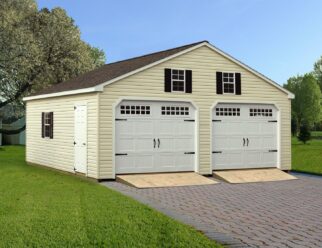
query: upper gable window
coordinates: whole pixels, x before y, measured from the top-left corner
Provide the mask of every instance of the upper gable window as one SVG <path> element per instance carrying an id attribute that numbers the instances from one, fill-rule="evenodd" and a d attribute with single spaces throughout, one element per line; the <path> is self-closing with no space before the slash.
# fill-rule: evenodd
<path id="1" fill-rule="evenodd" d="M 171 88 L 172 92 L 175 91 L 181 92 L 185 92 L 185 71 L 183 70 L 176 69 L 172 69 L 171 72 L 171 83 L 172 81 Z"/>
<path id="2" fill-rule="evenodd" d="M 223 74 L 222 72 L 223 91 L 223 93 L 234 94 L 235 94 L 235 73 L 228 73 L 224 72 Z"/>
<path id="3" fill-rule="evenodd" d="M 164 91 L 167 92 L 173 92 L 178 93 L 176 92 L 185 93 L 192 93 L 192 71 L 190 70 L 176 69 L 165 68 L 164 73 Z"/>

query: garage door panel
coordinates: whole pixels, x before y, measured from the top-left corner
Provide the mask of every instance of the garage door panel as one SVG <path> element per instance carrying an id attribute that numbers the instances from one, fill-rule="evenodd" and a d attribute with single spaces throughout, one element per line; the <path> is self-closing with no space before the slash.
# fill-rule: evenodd
<path id="1" fill-rule="evenodd" d="M 239 151 L 224 151 L 221 153 L 216 153 L 212 155 L 212 157 L 213 161 L 216 166 L 215 168 L 219 170 L 222 169 L 229 169 L 242 168 L 243 166 L 243 153 Z"/>
<path id="2" fill-rule="evenodd" d="M 153 156 L 150 154 L 139 154 L 141 155 L 133 154 L 127 154 L 129 155 L 116 156 L 116 171 L 119 173 L 134 173 L 141 170 L 148 169 L 153 169 Z"/>
<path id="3" fill-rule="evenodd" d="M 117 121 L 116 130 L 117 133 L 121 135 L 126 135 L 124 136 L 132 135 L 134 132 L 134 124 L 133 122 L 123 121 Z"/>
<path id="4" fill-rule="evenodd" d="M 277 166 L 277 159 L 276 152 L 271 152 L 267 151 L 269 152 L 263 152 L 262 155 L 262 164 L 266 166 L 266 167 Z"/>
<path id="5" fill-rule="evenodd" d="M 158 133 L 160 135 L 174 135 L 175 133 L 175 128 L 174 121 L 172 120 L 160 120 L 158 124 L 158 130 L 159 128 Z"/>
<path id="6" fill-rule="evenodd" d="M 244 159 L 244 167 L 247 168 L 255 168 L 259 166 L 260 166 L 261 162 L 261 157 L 262 151 L 247 151 L 247 154 L 245 154 Z"/>
<path id="7" fill-rule="evenodd" d="M 150 120 L 145 120 L 147 121 L 141 120 L 137 122 L 134 122 L 134 135 L 153 135 L 154 126 L 154 122 Z"/>
<path id="8" fill-rule="evenodd" d="M 192 132 L 193 134 L 195 130 L 195 122 L 193 121 L 188 121 L 178 120 L 175 126 L 175 131 L 176 135 L 187 135 L 191 136 Z"/>
<path id="9" fill-rule="evenodd" d="M 229 149 L 239 149 L 243 142 L 243 137 L 241 136 L 235 136 L 237 137 L 232 136 L 226 137 L 228 136 L 214 136 L 213 143 L 213 149 L 214 151 L 219 150 L 219 151 Z"/>
<path id="10" fill-rule="evenodd" d="M 189 137 L 186 138 L 184 137 L 180 138 L 175 139 L 174 143 L 174 147 L 176 151 L 190 152 L 194 151 L 194 140 Z"/>
<path id="11" fill-rule="evenodd" d="M 124 152 L 133 151 L 135 148 L 135 140 L 132 138 L 126 138 L 120 137 L 119 140 L 116 145 L 116 151 L 117 153 Z"/>

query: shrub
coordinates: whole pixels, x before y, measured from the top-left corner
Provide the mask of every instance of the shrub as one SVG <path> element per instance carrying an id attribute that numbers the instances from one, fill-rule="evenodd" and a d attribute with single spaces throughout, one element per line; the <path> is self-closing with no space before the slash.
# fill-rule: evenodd
<path id="1" fill-rule="evenodd" d="M 305 145 L 307 141 L 311 139 L 311 134 L 309 130 L 309 128 L 307 124 L 302 124 L 302 126 L 300 128 L 299 137 L 298 135 L 298 140 L 304 143 Z"/>

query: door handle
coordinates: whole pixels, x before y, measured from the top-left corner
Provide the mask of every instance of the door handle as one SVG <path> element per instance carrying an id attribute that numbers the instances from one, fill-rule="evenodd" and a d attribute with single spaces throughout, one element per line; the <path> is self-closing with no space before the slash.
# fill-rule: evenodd
<path id="1" fill-rule="evenodd" d="M 245 146 L 245 138 L 243 138 L 243 146 Z"/>
<path id="2" fill-rule="evenodd" d="M 83 145 L 86 145 L 86 143 L 83 143 Z"/>
<path id="3" fill-rule="evenodd" d="M 249 144 L 249 139 L 247 137 L 247 147 Z"/>
<path id="4" fill-rule="evenodd" d="M 154 139 L 153 138 L 154 149 L 156 145 L 156 140 Z"/>
<path id="5" fill-rule="evenodd" d="M 158 137 L 158 149 L 160 146 L 160 139 Z"/>

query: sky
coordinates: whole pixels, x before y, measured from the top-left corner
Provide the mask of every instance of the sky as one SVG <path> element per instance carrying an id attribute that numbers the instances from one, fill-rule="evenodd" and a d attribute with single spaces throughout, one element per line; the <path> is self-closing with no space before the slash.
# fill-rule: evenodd
<path id="1" fill-rule="evenodd" d="M 76 0 L 38 0 L 38 7 L 51 9 L 55 7 L 63 7 L 75 21 L 76 25 L 80 28 L 83 40 L 105 51 L 108 63 L 175 47 L 203 40 L 207 40 L 217 47 L 267 76 L 280 84 L 285 83 L 289 77 L 309 72 L 313 69 L 313 65 L 322 55 L 322 0 L 194 0 Z"/>

